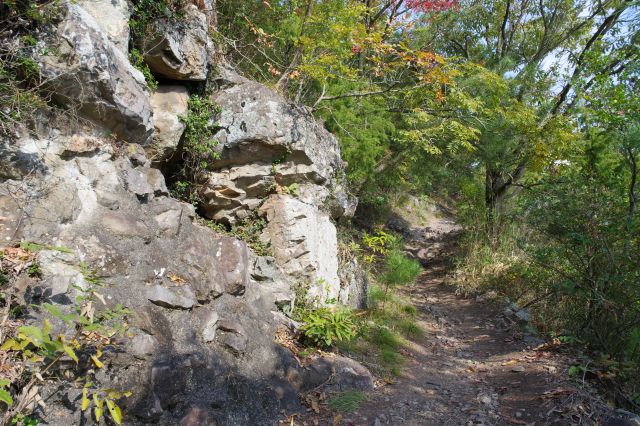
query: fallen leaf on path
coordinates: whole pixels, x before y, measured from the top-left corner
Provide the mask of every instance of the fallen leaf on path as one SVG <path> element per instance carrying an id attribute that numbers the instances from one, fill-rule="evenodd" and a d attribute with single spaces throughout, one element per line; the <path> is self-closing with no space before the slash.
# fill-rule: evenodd
<path id="1" fill-rule="evenodd" d="M 507 361 L 502 363 L 501 365 L 503 366 L 507 366 L 516 364 L 520 361 L 517 359 L 511 359 Z"/>

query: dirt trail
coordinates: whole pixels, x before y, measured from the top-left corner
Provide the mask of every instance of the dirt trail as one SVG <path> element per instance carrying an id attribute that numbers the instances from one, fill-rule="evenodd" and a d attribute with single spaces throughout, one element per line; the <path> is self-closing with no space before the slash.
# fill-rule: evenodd
<path id="1" fill-rule="evenodd" d="M 475 299 L 458 296 L 453 288 L 446 284 L 447 273 L 451 270 L 450 259 L 455 246 L 458 229 L 450 219 L 440 218 L 422 231 L 422 245 L 435 252 L 425 264 L 425 271 L 413 286 L 406 287 L 403 291 L 414 303 L 419 313 L 419 323 L 425 334 L 411 342 L 408 352 L 408 361 L 403 374 L 396 383 L 379 387 L 357 412 L 345 415 L 340 423 L 346 425 L 524 425 L 573 424 L 572 414 L 563 409 L 574 391 L 566 382 L 567 359 L 559 354 L 536 347 L 541 343 L 534 338 L 520 332 L 516 323 L 503 315 L 503 307 Z"/>

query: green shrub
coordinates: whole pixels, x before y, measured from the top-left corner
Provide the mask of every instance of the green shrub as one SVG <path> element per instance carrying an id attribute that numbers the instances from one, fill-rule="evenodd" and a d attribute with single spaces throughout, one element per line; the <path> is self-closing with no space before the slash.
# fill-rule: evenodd
<path id="1" fill-rule="evenodd" d="M 344 308 L 333 312 L 326 308 L 319 308 L 308 313 L 304 318 L 305 323 L 301 328 L 305 338 L 314 344 L 321 347 L 331 347 L 336 343 L 341 341 L 350 340 L 356 336 L 357 328 L 355 321 L 355 317 L 350 310 Z"/>
<path id="2" fill-rule="evenodd" d="M 386 285 L 394 286 L 407 284 L 415 280 L 421 271 L 421 266 L 416 260 L 408 258 L 399 250 L 393 250 L 387 257 L 385 261 L 385 272 L 382 277 L 382 281 Z"/>

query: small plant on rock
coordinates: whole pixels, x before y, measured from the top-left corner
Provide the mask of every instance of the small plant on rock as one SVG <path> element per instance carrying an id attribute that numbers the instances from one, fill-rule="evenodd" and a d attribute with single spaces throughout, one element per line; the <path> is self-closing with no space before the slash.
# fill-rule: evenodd
<path id="1" fill-rule="evenodd" d="M 357 335 L 357 328 L 354 315 L 351 310 L 344 308 L 339 309 L 334 312 L 326 308 L 319 308 L 309 312 L 304 318 L 305 323 L 301 328 L 305 339 L 317 346 L 329 348 L 338 342 L 351 340 Z"/>

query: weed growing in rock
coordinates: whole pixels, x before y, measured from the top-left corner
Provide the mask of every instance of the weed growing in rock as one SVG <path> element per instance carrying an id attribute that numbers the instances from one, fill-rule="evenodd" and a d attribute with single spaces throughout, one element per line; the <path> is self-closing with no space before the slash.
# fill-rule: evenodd
<path id="1" fill-rule="evenodd" d="M 220 158 L 217 150 L 218 142 L 214 137 L 220 128 L 215 121 L 215 116 L 221 111 L 220 107 L 214 104 L 205 93 L 205 95 L 192 95 L 188 101 L 188 113 L 179 118 L 186 126 L 183 136 L 182 149 L 182 168 L 178 174 L 180 178 L 173 186 L 173 192 L 176 197 L 189 202 L 197 206 L 201 200 L 198 194 L 198 183 L 202 178 L 203 173 L 208 171 L 212 161 Z"/>
<path id="2" fill-rule="evenodd" d="M 206 221 L 208 227 L 216 232 L 234 237 L 245 242 L 258 256 L 272 256 L 272 251 L 268 242 L 263 241 L 262 236 L 263 231 L 266 226 L 266 220 L 258 215 L 258 211 L 253 211 L 250 215 L 229 227 L 214 221 Z"/>
<path id="3" fill-rule="evenodd" d="M 129 54 L 130 63 L 137 69 L 142 73 L 148 86 L 150 90 L 154 91 L 158 88 L 158 84 L 150 69 L 146 63 L 144 62 L 144 58 L 141 52 L 137 49 L 133 47 Z"/>
<path id="4" fill-rule="evenodd" d="M 129 24 L 134 40 L 139 42 L 143 42 L 145 38 L 152 35 L 152 24 L 157 21 L 162 20 L 170 21 L 174 20 L 178 20 L 182 18 L 184 9 L 187 3 L 187 0 L 134 0 L 133 12 Z"/>
<path id="5" fill-rule="evenodd" d="M 347 413 L 348 412 L 352 412 L 357 410 L 361 403 L 367 400 L 367 396 L 365 393 L 358 391 L 354 391 L 352 390 L 339 393 L 329 398 L 327 402 L 328 406 L 333 410 Z"/>

